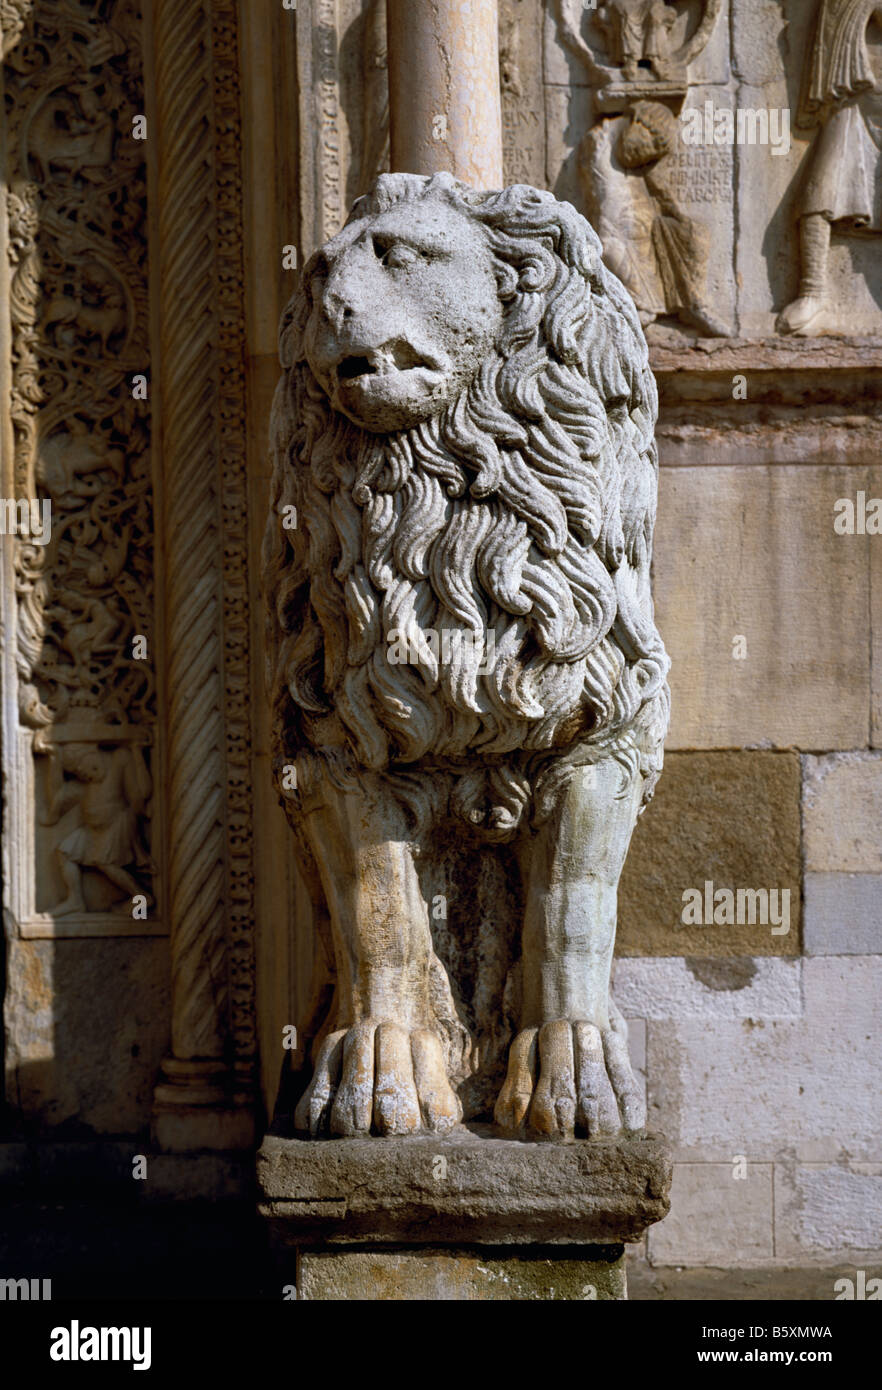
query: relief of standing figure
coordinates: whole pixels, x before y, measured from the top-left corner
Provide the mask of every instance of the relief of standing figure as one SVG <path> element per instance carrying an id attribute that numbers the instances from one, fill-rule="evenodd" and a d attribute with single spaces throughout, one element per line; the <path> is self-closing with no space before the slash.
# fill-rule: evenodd
<path id="1" fill-rule="evenodd" d="M 807 67 L 798 123 L 804 129 L 820 129 L 809 157 L 808 173 L 797 204 L 800 234 L 801 276 L 797 298 L 778 316 L 778 332 L 808 337 L 822 331 L 826 305 L 829 251 L 833 231 L 845 234 L 882 234 L 882 74 L 874 70 L 866 35 L 872 18 L 882 23 L 881 0 L 821 0 L 813 45 Z"/>
<path id="2" fill-rule="evenodd" d="M 71 743 L 62 751 L 50 744 L 43 746 L 48 758 L 47 811 L 42 823 L 52 826 L 77 805 L 80 823 L 57 846 L 57 858 L 67 895 L 52 911 L 55 916 L 87 912 L 83 889 L 83 871 L 96 870 L 129 898 L 145 891 L 129 869 L 151 867 L 149 854 L 142 840 L 140 822 L 152 792 L 152 782 L 141 748 L 136 744 L 107 751 L 93 745 Z M 76 780 L 64 781 L 65 772 Z M 145 893 L 148 906 L 154 901 Z"/>

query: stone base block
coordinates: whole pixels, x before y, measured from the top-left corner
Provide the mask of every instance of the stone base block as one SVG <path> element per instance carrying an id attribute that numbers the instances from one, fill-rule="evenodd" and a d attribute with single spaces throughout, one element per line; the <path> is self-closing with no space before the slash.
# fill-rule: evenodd
<path id="1" fill-rule="evenodd" d="M 486 1301 L 576 1300 L 621 1301 L 627 1298 L 623 1246 L 613 1245 L 546 1249 L 474 1248 L 369 1249 L 340 1247 L 302 1252 L 297 1260 L 296 1283 L 297 1298 L 315 1301 Z"/>
<path id="2" fill-rule="evenodd" d="M 247 1106 L 235 1107 L 194 1107 L 156 1104 L 154 1108 L 151 1129 L 151 1139 L 156 1148 L 165 1153 L 184 1153 L 204 1150 L 221 1152 L 243 1151 L 254 1147 L 256 1126 L 253 1108 Z"/>
<path id="3" fill-rule="evenodd" d="M 252 1148 L 257 1138 L 253 1086 L 248 1076 L 236 1077 L 223 1062 L 212 1059 L 182 1059 L 166 1057 L 160 1079 L 155 1089 L 151 1134 L 154 1145 L 163 1152 L 183 1152 L 203 1150 L 234 1151 Z"/>
<path id="4" fill-rule="evenodd" d="M 663 1139 L 649 1134 L 567 1144 L 517 1142 L 495 1137 L 491 1131 L 461 1130 L 443 1137 L 302 1140 L 271 1132 L 257 1157 L 260 1206 L 276 1245 L 299 1247 L 373 1244 L 452 1246 L 617 1245 L 638 1240 L 647 1227 L 667 1215 L 672 1163 Z"/>

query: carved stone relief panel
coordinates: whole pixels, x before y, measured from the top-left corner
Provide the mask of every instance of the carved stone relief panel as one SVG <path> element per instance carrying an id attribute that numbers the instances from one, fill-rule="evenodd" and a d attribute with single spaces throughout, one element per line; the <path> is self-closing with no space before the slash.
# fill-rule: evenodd
<path id="1" fill-rule="evenodd" d="M 651 341 L 673 347 L 687 335 L 755 338 L 833 333 L 860 337 L 882 333 L 882 173 L 880 107 L 882 84 L 882 5 L 871 0 L 621 0 L 589 5 L 580 0 L 552 0 L 545 13 L 545 60 L 549 186 L 581 207 L 598 228 L 610 261 L 636 298 Z"/>
<path id="2" fill-rule="evenodd" d="M 5 903 L 22 936 L 162 933 L 159 908 L 160 841 L 153 790 L 157 769 L 152 487 L 150 461 L 146 195 L 143 143 L 134 137 L 134 119 L 143 113 L 139 11 L 127 0 L 106 4 L 59 1 L 4 7 L 7 186 L 11 427 L 4 439 L 4 499 L 33 499 L 48 523 L 41 534 L 6 534 L 3 540 L 5 855 Z"/>
<path id="3" fill-rule="evenodd" d="M 0 330 L 0 385 L 11 406 L 3 437 L 4 498 L 48 509 L 42 532 L 3 536 L 4 900 L 8 931 L 19 936 L 170 935 L 171 1047 L 156 1094 L 155 1137 L 163 1148 L 238 1147 L 253 1135 L 255 1049 L 253 736 L 249 554 L 240 56 L 237 0 L 153 0 L 149 30 L 134 0 L 38 0 L 4 8 L 6 144 L 3 269 L 10 315 Z M 150 380 L 150 340 L 164 369 Z M 151 414 L 159 447 L 151 450 Z"/>
<path id="4" fill-rule="evenodd" d="M 761 162 L 751 148 L 738 148 L 739 202 L 743 208 L 738 243 L 738 272 L 743 283 L 741 316 L 745 334 L 769 332 L 809 337 L 830 333 L 864 336 L 882 334 L 882 4 L 874 0 L 787 0 L 775 6 L 750 0 L 735 9 L 732 40 L 739 69 L 751 74 L 741 99 L 744 105 L 762 108 L 786 107 L 792 111 L 792 148 L 786 156 Z M 783 53 L 783 67 L 767 57 Z M 763 209 L 760 217 L 749 216 L 749 209 Z"/>
<path id="5" fill-rule="evenodd" d="M 732 150 L 689 147 L 683 138 L 685 111 L 729 89 L 729 59 L 726 0 L 682 0 L 677 4 L 651 0 L 613 0 L 590 8 L 578 0 L 552 0 L 545 18 L 545 55 L 549 182 L 556 192 L 583 209 L 600 235 L 608 262 L 632 292 L 651 340 L 732 335 L 735 321 L 735 286 L 733 270 Z"/>

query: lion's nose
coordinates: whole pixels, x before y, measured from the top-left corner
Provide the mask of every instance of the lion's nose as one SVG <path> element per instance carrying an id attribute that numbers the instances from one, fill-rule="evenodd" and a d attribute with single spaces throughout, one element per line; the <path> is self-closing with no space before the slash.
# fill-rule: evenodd
<path id="1" fill-rule="evenodd" d="M 325 285 L 323 295 L 323 307 L 334 329 L 339 332 L 345 326 L 351 332 L 356 324 L 364 317 L 375 317 L 377 310 L 379 287 L 375 275 L 375 262 L 373 256 L 351 252 L 333 267 Z"/>
<path id="2" fill-rule="evenodd" d="M 355 311 L 348 297 L 332 289 L 327 289 L 323 297 L 323 309 L 326 316 L 335 330 L 338 331 L 353 319 Z"/>

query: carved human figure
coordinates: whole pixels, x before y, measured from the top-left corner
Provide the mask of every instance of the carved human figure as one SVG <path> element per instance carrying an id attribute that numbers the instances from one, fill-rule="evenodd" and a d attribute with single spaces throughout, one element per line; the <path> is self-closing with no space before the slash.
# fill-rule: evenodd
<path id="1" fill-rule="evenodd" d="M 618 882 L 634 824 L 658 777 L 668 716 L 667 657 L 653 621 L 649 565 L 656 492 L 656 391 L 637 314 L 620 283 L 603 264 L 598 238 L 574 208 L 527 186 L 477 194 L 443 173 L 430 178 L 394 173 L 357 202 L 345 228 L 311 260 L 282 322 L 283 375 L 275 398 L 273 495 L 264 553 L 277 783 L 315 910 L 334 995 L 313 1029 L 313 1074 L 296 1112 L 296 1125 L 311 1134 L 400 1134 L 458 1124 L 469 1077 L 482 1063 L 457 981 L 439 956 L 424 883 L 443 869 L 443 838 L 467 858 L 514 848 L 521 886 L 518 942 L 496 1018 L 512 1007 L 516 1029 L 493 1113 L 504 1134 L 566 1138 L 640 1127 L 644 1116 L 627 1055 L 626 1030 L 609 994 Z M 446 888 L 453 931 L 476 907 L 452 879 Z"/>
<path id="2" fill-rule="evenodd" d="M 665 315 L 674 316 L 708 336 L 729 336 L 731 329 L 709 309 L 707 286 L 710 234 L 706 226 L 686 214 L 676 198 L 674 179 L 679 136 L 678 121 L 662 103 L 642 101 L 635 103 L 629 115 L 600 121 L 586 135 L 579 150 L 579 171 L 588 212 L 602 240 L 606 262 L 619 277 L 635 300 L 644 326 Z"/>
<path id="3" fill-rule="evenodd" d="M 609 0 L 597 8 L 597 22 L 607 35 L 613 60 L 622 66 L 626 81 L 636 81 L 641 61 L 648 60 L 652 73 L 661 80 L 668 76 L 671 53 L 671 31 L 676 19 L 676 11 L 663 0 Z"/>
<path id="4" fill-rule="evenodd" d="M 94 596 L 80 596 L 70 592 L 58 603 L 47 607 L 46 616 L 57 625 L 59 645 L 73 660 L 75 682 L 78 687 L 89 688 L 91 663 L 101 654 L 113 650 L 110 644 L 119 627 L 119 618 L 101 598 Z"/>
<path id="5" fill-rule="evenodd" d="M 823 329 L 826 307 L 829 253 L 832 233 L 882 234 L 882 71 L 874 67 L 867 40 L 871 20 L 882 22 L 882 4 L 877 0 L 820 0 L 815 34 L 807 65 L 798 124 L 804 129 L 818 129 L 798 202 L 801 274 L 797 298 L 778 317 L 779 332 L 810 337 Z"/>
<path id="6" fill-rule="evenodd" d="M 723 0 L 703 0 L 695 17 L 698 21 L 682 33 L 676 5 L 658 0 L 600 0 L 599 4 L 588 4 L 586 0 L 555 0 L 552 10 L 556 17 L 562 42 L 581 62 L 591 84 L 642 84 L 659 80 L 676 85 L 688 86 L 688 67 L 707 47 L 723 7 Z"/>
<path id="7" fill-rule="evenodd" d="M 141 750 L 137 744 L 106 750 L 91 744 L 70 743 L 61 750 L 50 742 L 41 747 L 47 756 L 47 805 L 44 824 L 54 826 L 72 807 L 78 807 L 79 823 L 57 846 L 57 859 L 66 891 L 63 900 L 51 910 L 57 916 L 85 912 L 82 871 L 88 869 L 100 872 L 112 885 L 129 897 L 145 891 L 130 870 L 134 867 L 149 867 L 149 856 L 141 838 L 140 822 L 152 792 L 152 781 Z"/>

